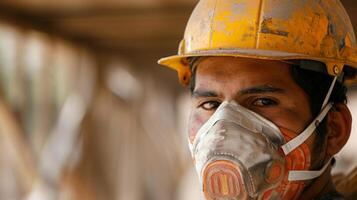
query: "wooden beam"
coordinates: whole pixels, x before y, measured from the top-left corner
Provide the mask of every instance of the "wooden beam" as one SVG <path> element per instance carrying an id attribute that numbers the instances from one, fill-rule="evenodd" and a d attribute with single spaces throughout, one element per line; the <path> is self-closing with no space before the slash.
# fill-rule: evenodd
<path id="1" fill-rule="evenodd" d="M 176 12 L 163 14 L 152 12 L 147 12 L 147 14 L 110 16 L 97 16 L 85 17 L 79 16 L 72 18 L 66 18 L 62 19 L 54 18 L 48 18 L 44 16 L 39 16 L 20 11 L 13 7 L 7 8 L 0 6 L 0 18 L 8 20 L 12 23 L 18 24 L 21 28 L 29 28 L 34 29 L 64 38 L 90 47 L 116 49 L 114 48 L 122 49 L 127 47 L 131 49 L 137 49 L 141 48 L 148 49 L 156 49 L 161 47 L 170 49 L 170 45 L 175 47 L 183 34 L 184 28 L 190 13 L 185 14 Z M 132 9 L 129 13 L 134 12 Z"/>
<path id="2" fill-rule="evenodd" d="M 118 19 L 114 18 L 110 19 L 102 19 L 98 18 L 92 19 L 74 20 L 70 20 L 51 22 L 52 26 L 59 30 L 61 30 L 69 35 L 76 35 L 79 37 L 83 36 L 84 37 L 101 40 L 132 40 L 133 43 L 138 39 L 147 39 L 149 40 L 160 37 L 165 38 L 171 37 L 172 38 L 182 37 L 187 19 L 179 17 L 161 16 L 155 16 L 154 18 L 146 17 L 148 18 L 126 19 Z"/>
<path id="3" fill-rule="evenodd" d="M 130 40 L 123 38 L 114 38 L 107 39 L 109 38 L 105 38 L 87 39 L 89 40 L 93 40 L 93 43 L 96 44 L 106 46 L 115 46 L 123 48 L 133 48 L 148 47 L 163 48 L 167 47 L 178 46 L 179 42 L 181 41 L 182 37 L 181 35 L 174 36 L 160 35 L 156 35 L 158 36 L 148 37 L 138 37 L 134 39 Z"/>
<path id="4" fill-rule="evenodd" d="M 73 43 L 74 44 L 81 45 L 82 47 L 86 47 L 90 49 L 94 47 L 90 45 L 91 43 L 90 42 L 85 40 L 81 37 L 77 37 L 76 35 L 69 35 L 65 32 L 61 30 L 59 30 L 55 27 L 51 23 L 44 21 L 37 17 L 29 14 L 20 12 L 16 9 L 15 9 L 4 7 L 0 5 L 0 20 L 4 23 L 9 23 L 13 25 L 18 27 L 19 29 L 24 31 L 31 30 L 42 32 L 56 37 L 61 38 Z"/>
<path id="5" fill-rule="evenodd" d="M 121 4 L 115 5 L 117 4 L 112 5 L 103 3 L 93 6 L 89 3 L 78 6 L 72 3 L 66 6 L 59 0 L 60 4 L 53 4 L 53 1 L 44 1 L 50 4 L 43 3 L 45 4 L 41 6 L 35 6 L 29 1 L 21 3 L 12 0 L 10 1 L 4 0 L 6 1 L 0 1 L 0 7 L 4 7 L 24 13 L 26 13 L 31 15 L 48 19 L 57 19 L 80 18 L 92 17 L 105 16 L 110 16 L 115 17 L 126 16 L 149 15 L 154 13 L 158 15 L 161 15 L 177 13 L 186 13 L 189 15 L 193 9 L 195 5 L 196 1 L 192 0 L 188 0 L 189 3 L 180 3 L 176 2 L 147 5 L 134 4 L 137 6 L 135 6 L 128 4 L 121 5 Z M 114 2 L 124 2 L 122 1 L 111 1 Z M 76 2 L 75 0 L 71 0 L 71 2 Z"/>
<path id="6" fill-rule="evenodd" d="M 177 7 L 173 2 L 158 4 L 139 6 L 136 7 L 127 5 L 122 7 L 118 6 L 109 8 L 105 6 L 100 6 L 96 7 L 86 6 L 82 8 L 74 6 L 69 9 L 59 6 L 59 10 L 44 9 L 40 9 L 40 12 L 34 12 L 37 8 L 32 10 L 23 6 L 25 4 L 8 3 L 11 2 L 19 2 L 18 0 L 12 1 L 6 0 L 0 2 L 0 17 L 11 19 L 17 22 L 25 22 L 26 26 L 44 31 L 57 36 L 62 36 L 71 40 L 80 42 L 96 48 L 108 48 L 108 50 L 121 50 L 128 49 L 128 51 L 140 51 L 141 47 L 145 51 L 151 50 L 155 51 L 160 48 L 173 49 L 177 44 L 183 35 L 185 25 L 194 6 L 194 2 L 190 0 L 185 3 L 176 3 Z M 342 0 L 356 28 L 357 26 L 357 3 L 352 0 Z"/>

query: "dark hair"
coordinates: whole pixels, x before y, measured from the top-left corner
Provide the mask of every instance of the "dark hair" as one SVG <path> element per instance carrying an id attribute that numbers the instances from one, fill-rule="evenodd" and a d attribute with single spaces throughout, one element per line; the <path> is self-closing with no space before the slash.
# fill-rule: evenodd
<path id="1" fill-rule="evenodd" d="M 324 73 L 313 71 L 301 68 L 299 65 L 291 65 L 291 74 L 294 81 L 305 91 L 309 98 L 311 114 L 315 117 L 320 113 L 323 102 L 327 94 L 333 80 L 333 77 L 328 75 Z M 341 81 L 337 81 L 330 97 L 329 102 L 338 103 L 347 103 L 347 96 L 346 98 L 347 89 Z M 321 143 L 325 140 L 327 127 L 327 122 L 325 118 L 316 129 L 317 135 L 317 142 Z M 196 69 L 197 67 L 192 68 L 192 75 L 189 87 L 192 93 L 195 87 Z M 321 151 L 324 145 L 316 145 L 317 147 L 316 151 Z"/>

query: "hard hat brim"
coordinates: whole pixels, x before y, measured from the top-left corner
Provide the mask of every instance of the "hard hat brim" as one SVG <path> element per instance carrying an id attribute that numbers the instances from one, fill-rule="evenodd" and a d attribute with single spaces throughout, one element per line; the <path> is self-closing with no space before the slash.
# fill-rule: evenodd
<path id="1" fill-rule="evenodd" d="M 267 60 L 275 60 L 279 61 L 288 60 L 313 60 L 323 62 L 330 68 L 328 64 L 331 63 L 335 64 L 340 62 L 340 71 L 342 71 L 343 66 L 346 65 L 357 68 L 357 63 L 348 59 L 340 59 L 321 57 L 313 57 L 309 55 L 285 52 L 267 50 L 251 49 L 218 49 L 216 50 L 206 50 L 195 52 L 190 53 L 185 55 L 177 55 L 165 57 L 159 60 L 158 64 L 168 67 L 177 71 L 179 75 L 179 77 L 181 84 L 186 85 L 188 84 L 187 70 L 189 70 L 189 64 L 186 58 L 193 57 L 205 57 L 224 56 L 235 57 L 256 59 Z M 333 69 L 327 69 L 330 75 L 337 75 Z M 356 84 L 356 78 L 352 81 Z M 187 80 L 181 80 L 185 78 Z"/>

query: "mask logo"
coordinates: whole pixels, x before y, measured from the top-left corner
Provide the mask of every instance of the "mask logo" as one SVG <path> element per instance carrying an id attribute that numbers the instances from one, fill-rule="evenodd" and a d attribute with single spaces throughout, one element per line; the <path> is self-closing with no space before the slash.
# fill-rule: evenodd
<path id="1" fill-rule="evenodd" d="M 204 173 L 204 181 L 203 190 L 207 193 L 206 197 L 216 199 L 231 199 L 236 197 L 240 194 L 243 187 L 242 186 L 243 181 L 240 173 L 236 166 L 232 163 L 228 161 L 216 161 L 216 162 L 209 164 L 206 169 Z"/>

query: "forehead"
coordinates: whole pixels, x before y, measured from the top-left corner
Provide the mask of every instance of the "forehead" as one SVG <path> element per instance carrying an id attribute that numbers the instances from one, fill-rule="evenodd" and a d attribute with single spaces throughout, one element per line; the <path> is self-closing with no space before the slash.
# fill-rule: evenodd
<path id="1" fill-rule="evenodd" d="M 225 83 L 235 84 L 239 82 L 241 84 L 265 84 L 275 83 L 284 84 L 293 83 L 292 77 L 290 72 L 290 68 L 289 64 L 278 61 L 261 60 L 253 59 L 240 58 L 230 57 L 207 57 L 200 60 L 197 64 L 196 79 L 196 86 L 203 85 L 211 84 L 212 83 L 216 84 Z"/>

